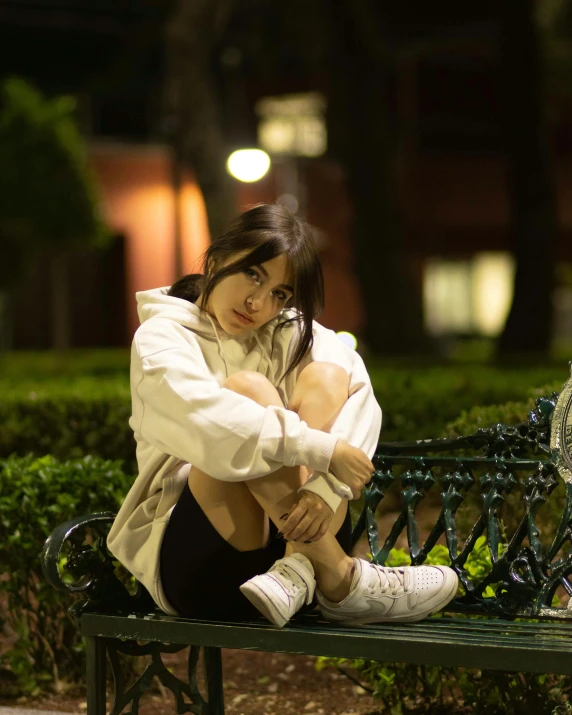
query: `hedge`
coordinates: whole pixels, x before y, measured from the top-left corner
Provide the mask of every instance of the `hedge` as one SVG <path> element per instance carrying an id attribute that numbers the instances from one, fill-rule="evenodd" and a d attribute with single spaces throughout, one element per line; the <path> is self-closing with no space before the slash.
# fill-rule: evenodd
<path id="1" fill-rule="evenodd" d="M 16 351 L 0 353 L 0 381 L 28 381 L 41 382 L 55 378 L 97 377 L 102 376 L 128 376 L 129 372 L 130 350 L 126 348 L 102 348 L 98 349 L 75 349 L 63 352 L 53 351 Z"/>
<path id="2" fill-rule="evenodd" d="M 131 412 L 128 376 L 120 373 L 97 378 L 89 377 L 55 378 L 44 372 L 39 379 L 0 380 L 0 458 L 15 453 L 21 455 L 32 453 L 38 455 L 49 453 L 61 459 L 77 458 L 86 454 L 124 461 L 127 471 L 135 470 L 135 442 L 128 423 Z M 474 415 L 471 411 L 475 405 L 484 406 L 512 401 L 522 402 L 532 396 L 534 387 L 552 381 L 550 388 L 559 390 L 567 376 L 565 369 L 506 370 L 465 366 L 461 367 L 436 367 L 420 370 L 373 367 L 370 372 L 375 392 L 384 414 L 381 437 L 383 441 L 404 440 L 438 436 L 459 414 Z M 497 421 L 493 411 L 485 417 L 491 422 Z M 472 427 L 468 422 L 464 429 L 472 431 Z"/>
<path id="3" fill-rule="evenodd" d="M 484 406 L 527 401 L 534 389 L 551 383 L 559 391 L 568 376 L 567 366 L 534 368 L 499 368 L 481 365 L 459 366 L 451 365 L 434 367 L 402 369 L 377 367 L 370 367 L 370 374 L 377 399 L 383 410 L 382 441 L 398 441 L 440 436 L 450 422 L 454 420 L 464 411 L 468 411 L 475 406 Z"/>
<path id="4" fill-rule="evenodd" d="M 127 471 L 135 470 L 135 441 L 128 423 L 131 412 L 131 405 L 128 381 L 123 377 L 106 379 L 76 378 L 72 380 L 54 379 L 41 382 L 0 382 L 0 459 L 14 453 L 22 456 L 29 453 L 37 455 L 51 454 L 60 459 L 78 458 L 88 454 L 114 460 L 123 460 Z"/>
<path id="5" fill-rule="evenodd" d="M 17 639 L 11 648 L 1 656 L 0 661 L 12 678 L 3 678 L 5 686 L 12 679 L 13 694 L 36 693 L 48 683 L 57 692 L 82 679 L 84 674 L 84 660 L 77 657 L 84 649 L 76 626 L 67 610 L 71 600 L 70 594 L 56 591 L 45 581 L 41 572 L 40 553 L 45 540 L 56 526 L 76 516 L 99 511 L 117 511 L 134 478 L 123 472 L 119 463 L 87 456 L 80 460 L 60 461 L 51 456 L 36 458 L 28 456 L 0 460 L 0 575 L 0 597 L 2 603 L 0 627 L 17 635 Z"/>
<path id="6" fill-rule="evenodd" d="M 443 436 L 454 437 L 471 434 L 480 429 L 499 423 L 508 425 L 526 421 L 529 413 L 534 407 L 535 400 L 539 397 L 560 392 L 563 383 L 559 380 L 540 387 L 527 389 L 527 399 L 516 401 L 511 401 L 498 405 L 476 405 L 467 410 L 463 410 L 459 416 L 447 424 L 443 431 Z"/>

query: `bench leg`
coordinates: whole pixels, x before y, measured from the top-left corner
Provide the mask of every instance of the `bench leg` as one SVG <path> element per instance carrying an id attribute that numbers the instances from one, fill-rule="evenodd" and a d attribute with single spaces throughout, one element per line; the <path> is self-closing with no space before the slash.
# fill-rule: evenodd
<path id="1" fill-rule="evenodd" d="M 87 715 L 106 715 L 106 651 L 105 642 L 103 638 L 91 636 L 85 636 L 86 644 L 87 678 Z"/>
<path id="2" fill-rule="evenodd" d="M 221 649 L 217 647 L 204 647 L 204 664 L 207 688 L 208 708 L 208 715 L 224 715 L 224 702 L 223 681 L 222 666 Z"/>

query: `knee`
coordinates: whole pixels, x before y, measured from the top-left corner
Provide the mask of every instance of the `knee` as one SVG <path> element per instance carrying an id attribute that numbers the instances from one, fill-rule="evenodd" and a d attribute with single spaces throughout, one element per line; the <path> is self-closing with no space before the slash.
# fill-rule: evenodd
<path id="1" fill-rule="evenodd" d="M 317 361 L 311 363 L 303 369 L 298 378 L 297 387 L 299 383 L 305 390 L 313 388 L 321 389 L 328 392 L 342 393 L 347 397 L 349 389 L 349 374 L 345 369 L 338 365 L 333 363 L 322 361 Z"/>
<path id="2" fill-rule="evenodd" d="M 266 377 L 254 371 L 240 371 L 230 376 L 222 383 L 222 387 L 224 387 L 256 401 L 262 403 L 274 400 L 278 395 L 275 388 Z"/>

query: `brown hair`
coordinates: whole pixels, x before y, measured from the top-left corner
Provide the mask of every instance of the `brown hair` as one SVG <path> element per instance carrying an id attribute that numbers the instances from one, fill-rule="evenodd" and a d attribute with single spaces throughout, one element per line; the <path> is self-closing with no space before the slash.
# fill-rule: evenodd
<path id="1" fill-rule="evenodd" d="M 278 324 L 273 335 L 273 342 L 277 331 L 293 321 L 300 325 L 300 337 L 290 363 L 280 381 L 297 367 L 313 344 L 312 321 L 323 311 L 324 301 L 323 275 L 311 228 L 305 221 L 291 213 L 285 206 L 278 204 L 261 204 L 241 214 L 221 236 L 212 242 L 204 256 L 204 274 L 191 274 L 180 279 L 169 289 L 169 294 L 195 302 L 202 293 L 202 305 L 207 306 L 211 294 L 218 283 L 225 278 L 255 265 L 261 264 L 281 255 L 285 256 L 291 272 L 294 292 L 289 306 L 297 309 L 298 315 Z M 223 264 L 245 250 L 249 252 L 245 256 L 227 265 Z"/>

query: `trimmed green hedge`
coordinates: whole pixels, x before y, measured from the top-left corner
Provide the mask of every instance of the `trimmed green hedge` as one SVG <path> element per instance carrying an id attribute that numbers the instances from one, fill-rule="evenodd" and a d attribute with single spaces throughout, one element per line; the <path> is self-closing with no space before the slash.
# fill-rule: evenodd
<path id="1" fill-rule="evenodd" d="M 551 383 L 558 392 L 569 375 L 566 365 L 556 368 L 501 368 L 479 365 L 451 365 L 418 369 L 370 367 L 370 374 L 376 396 L 383 410 L 382 441 L 399 441 L 440 436 L 450 422 L 454 420 L 462 413 L 474 407 L 526 401 L 534 389 Z"/>
<path id="2" fill-rule="evenodd" d="M 0 354 L 0 381 L 42 381 L 54 378 L 94 377 L 99 376 L 128 376 L 129 372 L 130 350 L 126 348 L 104 348 L 102 349 L 75 349 L 64 352 L 50 351 L 14 351 Z"/>
<path id="3" fill-rule="evenodd" d="M 37 379 L 0 379 L 0 458 L 15 453 L 21 455 L 32 453 L 38 455 L 49 453 L 61 459 L 76 458 L 88 454 L 105 458 L 123 460 L 127 471 L 135 471 L 135 442 L 128 423 L 131 411 L 128 375 L 120 373 L 99 377 L 50 377 L 50 365 L 46 362 L 39 370 L 41 376 Z M 473 432 L 477 413 L 485 406 L 514 401 L 520 403 L 539 391 L 537 387 L 551 381 L 548 391 L 560 389 L 567 376 L 566 369 L 540 369 L 504 370 L 487 367 L 450 366 L 428 368 L 421 370 L 373 367 L 370 372 L 375 392 L 384 414 L 381 437 L 383 441 L 405 440 L 439 436 L 445 431 Z M 490 423 L 496 422 L 495 408 L 491 408 L 480 418 Z M 462 413 L 461 421 L 451 424 Z"/>
<path id="4" fill-rule="evenodd" d="M 536 398 L 560 391 L 562 387 L 563 381 L 556 381 L 538 388 L 532 388 L 527 391 L 529 396 L 526 400 L 507 402 L 503 404 L 487 405 L 477 405 L 467 410 L 463 410 L 460 415 L 445 426 L 442 436 L 449 437 L 454 437 L 472 434 L 481 428 L 485 428 L 498 423 L 510 425 L 525 421 L 533 408 Z"/>
<path id="5" fill-rule="evenodd" d="M 72 599 L 69 594 L 56 591 L 44 579 L 41 571 L 40 554 L 43 543 L 56 526 L 73 517 L 99 511 L 117 511 L 135 477 L 123 473 L 119 463 L 90 457 L 62 462 L 51 456 L 36 458 L 29 456 L 23 458 L 15 457 L 0 461 L 0 573 L 6 576 L 0 580 L 0 598 L 2 602 L 0 626 L 18 636 L 11 649 L 1 656 L 0 662 L 7 673 L 3 687 L 12 682 L 12 691 L 3 694 L 37 693 L 48 684 L 57 691 L 83 679 L 84 663 L 78 656 L 83 650 L 81 638 L 68 610 Z"/>
<path id="6" fill-rule="evenodd" d="M 76 378 L 71 380 L 57 379 L 40 382 L 0 382 L 0 459 L 14 453 L 22 456 L 29 453 L 40 455 L 49 453 L 61 459 L 77 458 L 87 454 L 115 460 L 123 460 L 128 471 L 135 470 L 135 441 L 128 423 L 131 413 L 131 404 L 128 381 L 125 377 L 104 379 Z"/>

